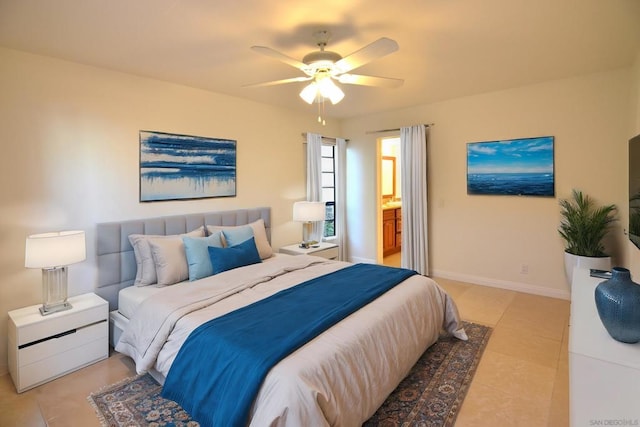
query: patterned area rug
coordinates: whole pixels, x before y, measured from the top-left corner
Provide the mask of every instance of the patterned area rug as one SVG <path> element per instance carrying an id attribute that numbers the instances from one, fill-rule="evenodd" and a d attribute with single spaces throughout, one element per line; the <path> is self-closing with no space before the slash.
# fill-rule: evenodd
<path id="1" fill-rule="evenodd" d="M 467 342 L 448 337 L 441 338 L 424 353 L 407 376 L 373 416 L 364 425 L 369 427 L 374 426 L 418 426 L 432 427 L 453 425 L 490 335 L 492 329 L 485 326 L 464 322 L 464 326 L 469 338 Z M 199 425 L 175 402 L 160 397 L 161 387 L 149 374 L 127 379 L 90 395 L 88 399 L 96 411 L 103 426 L 116 427 L 157 426 L 179 426 L 194 427 Z"/>

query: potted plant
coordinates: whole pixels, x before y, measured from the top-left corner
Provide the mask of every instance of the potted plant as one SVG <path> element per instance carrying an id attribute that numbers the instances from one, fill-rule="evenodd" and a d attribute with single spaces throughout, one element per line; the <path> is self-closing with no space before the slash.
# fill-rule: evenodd
<path id="1" fill-rule="evenodd" d="M 571 199 L 560 200 L 561 213 L 562 219 L 558 230 L 565 243 L 565 274 L 570 285 L 572 280 L 573 269 L 577 266 L 596 269 L 609 270 L 611 265 L 611 259 L 605 252 L 602 242 L 612 223 L 617 220 L 615 216 L 617 209 L 614 204 L 602 206 L 597 206 L 591 198 L 580 191 L 573 189 Z"/>

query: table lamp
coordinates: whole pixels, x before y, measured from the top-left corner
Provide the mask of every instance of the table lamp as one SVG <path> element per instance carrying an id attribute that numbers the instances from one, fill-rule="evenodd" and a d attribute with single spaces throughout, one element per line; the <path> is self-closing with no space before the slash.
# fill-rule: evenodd
<path id="1" fill-rule="evenodd" d="M 42 268 L 42 281 L 43 303 L 39 310 L 43 316 L 53 313 L 70 309 L 72 305 L 67 302 L 67 266 L 85 260 L 86 256 L 85 231 L 63 231 L 31 235 L 27 237 L 25 251 L 25 268 Z"/>
<path id="2" fill-rule="evenodd" d="M 293 221 L 303 222 L 303 240 L 300 247 L 308 248 L 311 242 L 310 241 L 311 228 L 312 222 L 321 221 L 325 219 L 325 204 L 321 202 L 300 201 L 302 202 L 295 202 L 293 206 Z"/>

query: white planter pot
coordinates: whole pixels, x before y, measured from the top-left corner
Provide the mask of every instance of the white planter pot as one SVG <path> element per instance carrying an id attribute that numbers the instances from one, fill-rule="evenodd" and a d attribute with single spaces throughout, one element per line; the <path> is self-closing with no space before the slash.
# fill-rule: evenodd
<path id="1" fill-rule="evenodd" d="M 571 286 L 572 280 L 573 272 L 576 267 L 587 269 L 611 270 L 611 257 L 588 257 L 575 255 L 565 252 L 564 251 L 565 274 L 569 285 Z"/>

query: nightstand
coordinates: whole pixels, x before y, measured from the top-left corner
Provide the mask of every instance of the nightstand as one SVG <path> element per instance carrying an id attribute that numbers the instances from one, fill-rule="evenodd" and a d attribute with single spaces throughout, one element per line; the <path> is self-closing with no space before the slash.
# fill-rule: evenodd
<path id="1" fill-rule="evenodd" d="M 329 259 L 337 259 L 338 255 L 338 245 L 333 243 L 321 242 L 316 245 L 318 247 L 311 247 L 307 249 L 301 248 L 300 249 L 299 244 L 290 245 L 286 246 L 280 248 L 278 252 L 291 255 L 308 255 L 317 256 Z"/>
<path id="2" fill-rule="evenodd" d="M 10 374 L 19 393 L 108 357 L 108 303 L 93 292 L 69 298 L 72 308 L 68 310 L 42 316 L 39 311 L 40 304 L 14 310 L 9 312 L 8 335 L 8 360 Z"/>

